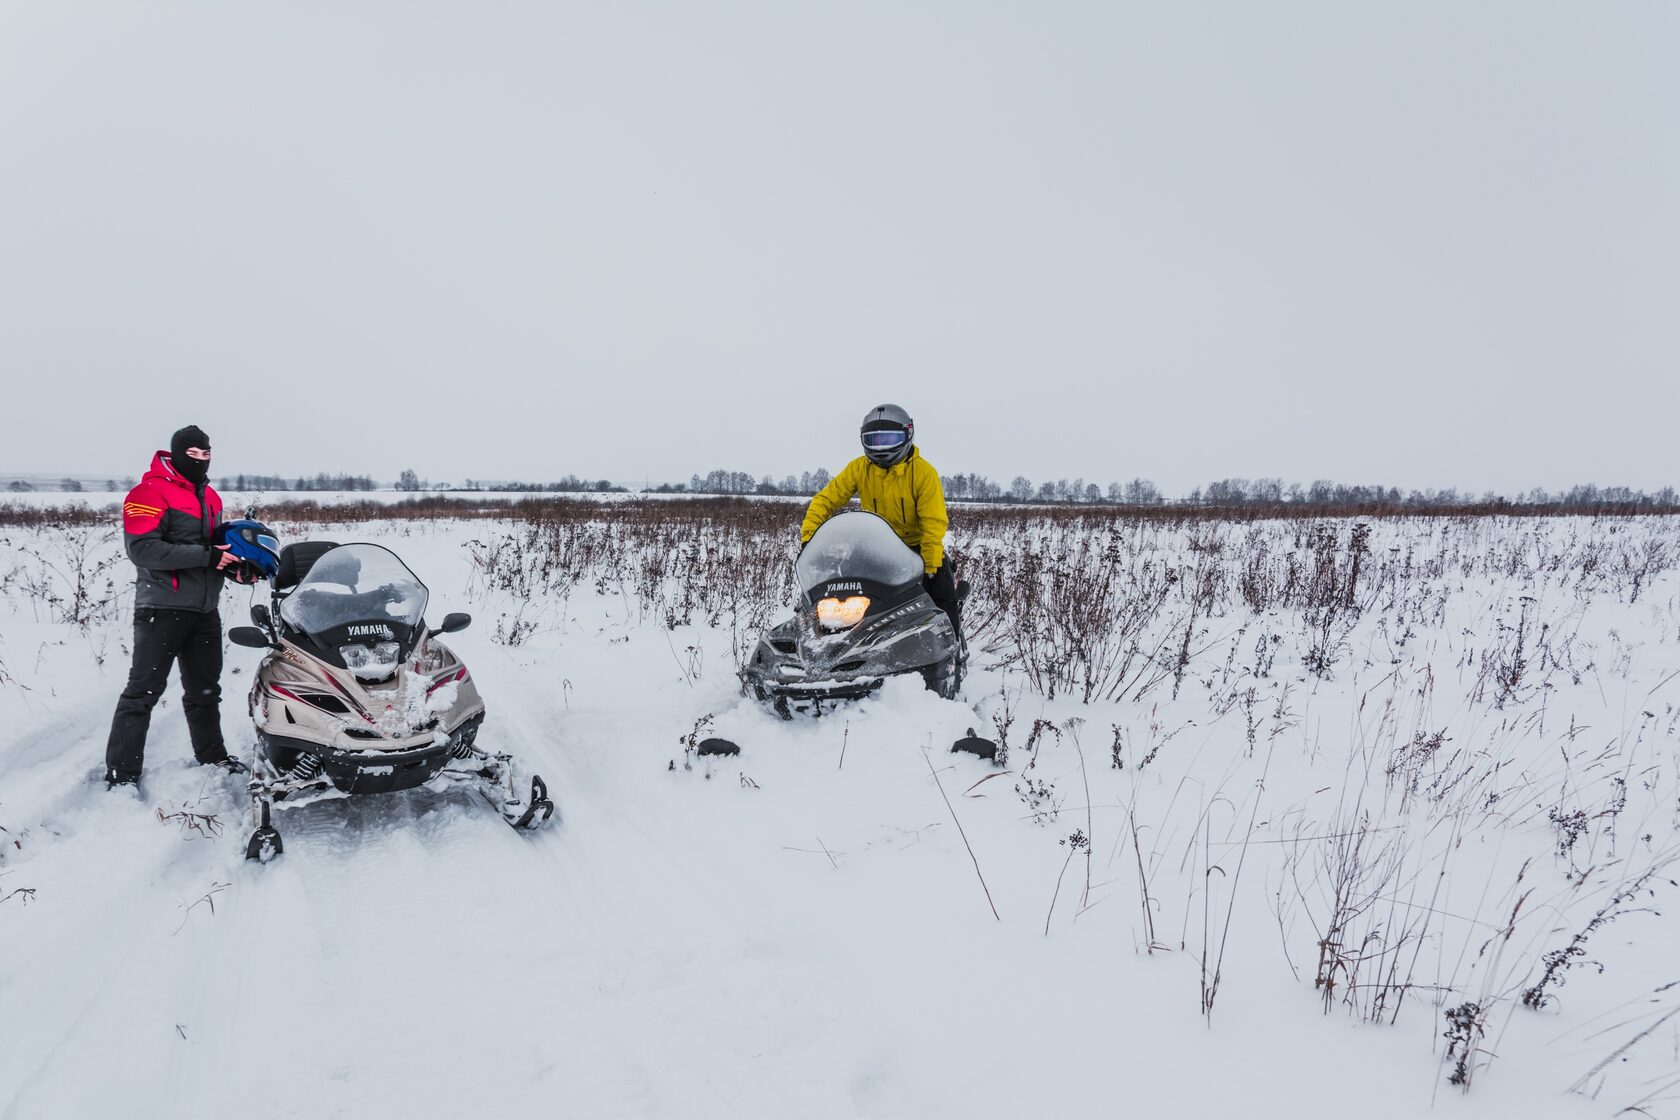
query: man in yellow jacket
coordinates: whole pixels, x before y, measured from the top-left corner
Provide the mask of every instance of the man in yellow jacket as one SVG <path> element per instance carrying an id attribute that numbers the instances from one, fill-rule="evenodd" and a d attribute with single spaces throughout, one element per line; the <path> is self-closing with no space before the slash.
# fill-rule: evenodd
<path id="1" fill-rule="evenodd" d="M 960 636 L 960 599 L 943 544 L 949 520 L 939 472 L 914 447 L 914 424 L 908 413 L 898 405 L 884 404 L 871 410 L 864 418 L 859 433 L 865 454 L 849 462 L 811 501 L 801 528 L 801 548 L 821 525 L 857 495 L 863 509 L 882 516 L 909 548 L 920 553 L 924 569 L 924 584 L 935 604 L 945 611 Z"/>

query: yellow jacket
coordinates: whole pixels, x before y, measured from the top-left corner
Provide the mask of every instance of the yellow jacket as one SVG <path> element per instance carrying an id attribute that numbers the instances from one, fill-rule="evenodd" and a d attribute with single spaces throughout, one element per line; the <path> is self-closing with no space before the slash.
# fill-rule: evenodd
<path id="1" fill-rule="evenodd" d="M 940 474 L 913 446 L 905 459 L 888 468 L 879 467 L 864 456 L 857 457 L 812 498 L 801 529 L 801 542 L 807 542 L 818 528 L 857 495 L 863 509 L 883 516 L 907 546 L 921 554 L 926 574 L 932 575 L 943 562 L 943 540 L 949 523 Z"/>

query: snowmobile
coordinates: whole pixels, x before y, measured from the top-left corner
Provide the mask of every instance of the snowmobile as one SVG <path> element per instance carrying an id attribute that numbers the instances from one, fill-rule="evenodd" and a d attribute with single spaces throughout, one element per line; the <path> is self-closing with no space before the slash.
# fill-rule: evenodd
<path id="1" fill-rule="evenodd" d="M 764 633 L 740 676 L 744 691 L 769 704 L 786 720 L 795 709 L 821 714 L 825 704 L 862 698 L 878 690 L 888 677 L 919 673 L 929 689 L 946 699 L 954 699 L 960 691 L 967 658 L 966 646 L 943 609 L 936 605 L 923 585 L 923 558 L 902 542 L 886 520 L 870 511 L 845 511 L 829 519 L 813 534 L 794 564 L 800 599 L 795 615 Z M 729 740 L 713 739 L 700 744 L 700 754 L 731 754 L 739 751 Z M 971 733 L 958 746 L 974 754 L 985 744 Z M 967 581 L 958 583 L 959 597 L 967 597 Z"/>
<path id="2" fill-rule="evenodd" d="M 248 699 L 258 743 L 249 785 L 254 827 L 246 857 L 266 863 L 284 850 L 272 813 L 325 799 L 462 785 L 483 795 L 515 829 L 531 830 L 545 825 L 555 810 L 541 777 L 531 776 L 528 796 L 522 796 L 510 755 L 481 750 L 475 743 L 486 709 L 466 665 L 436 637 L 460 631 L 471 622 L 469 614 L 450 613 L 434 631 L 424 622 L 428 589 L 393 552 L 379 545 L 298 542 L 281 549 L 270 604 L 252 606 L 253 626 L 232 628 L 228 637 L 236 644 L 270 651 L 259 666 Z"/>

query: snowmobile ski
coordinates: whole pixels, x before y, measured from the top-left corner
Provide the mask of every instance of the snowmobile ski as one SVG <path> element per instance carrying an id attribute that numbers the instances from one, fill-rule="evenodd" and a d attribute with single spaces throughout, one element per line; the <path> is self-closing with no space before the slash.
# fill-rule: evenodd
<path id="1" fill-rule="evenodd" d="M 974 728 L 969 727 L 965 737 L 956 741 L 951 748 L 951 753 L 968 753 L 980 758 L 996 762 L 998 745 L 990 740 L 976 736 Z"/>
<path id="2" fill-rule="evenodd" d="M 503 808 L 504 819 L 516 830 L 535 830 L 542 827 L 553 816 L 554 806 L 547 796 L 546 785 L 540 777 L 533 775 L 530 800 L 522 805 L 519 801 L 510 801 Z"/>
<path id="3" fill-rule="evenodd" d="M 246 859 L 266 864 L 284 852 L 282 837 L 270 820 L 270 803 L 264 798 L 253 795 L 253 811 L 258 823 L 247 843 Z"/>
<path id="4" fill-rule="evenodd" d="M 700 756 L 732 756 L 741 754 L 740 747 L 732 741 L 721 738 L 713 737 L 701 741 L 696 748 L 696 754 Z"/>

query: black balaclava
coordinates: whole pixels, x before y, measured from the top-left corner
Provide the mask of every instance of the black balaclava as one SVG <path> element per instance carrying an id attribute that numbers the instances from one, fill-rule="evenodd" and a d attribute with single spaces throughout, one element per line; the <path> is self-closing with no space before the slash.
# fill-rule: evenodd
<path id="1" fill-rule="evenodd" d="M 188 425 L 173 433 L 170 447 L 172 464 L 176 472 L 196 487 L 206 485 L 209 461 L 193 459 L 186 454 L 188 448 L 194 447 L 209 451 L 211 446 L 208 435 L 196 425 Z"/>

